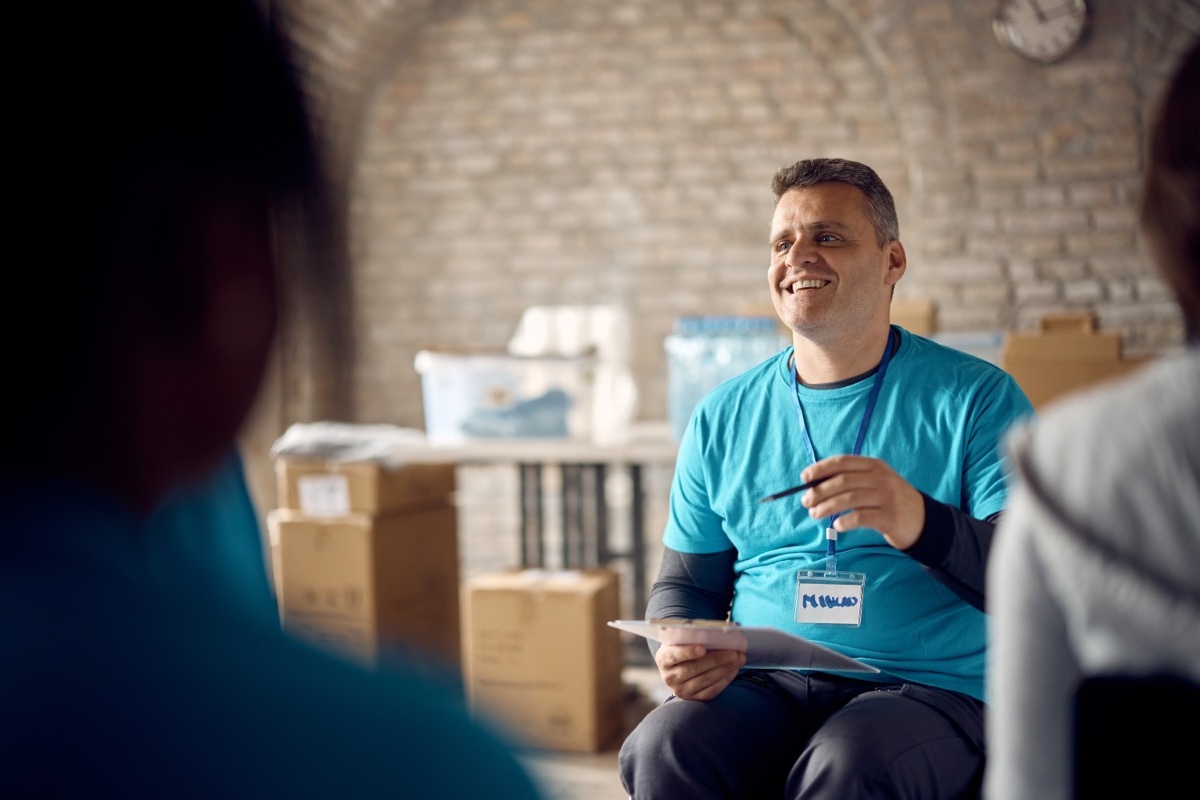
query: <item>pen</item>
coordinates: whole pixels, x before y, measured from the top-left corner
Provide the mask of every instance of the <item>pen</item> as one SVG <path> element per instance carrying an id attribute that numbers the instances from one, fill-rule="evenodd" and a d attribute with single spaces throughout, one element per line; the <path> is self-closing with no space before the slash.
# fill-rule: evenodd
<path id="1" fill-rule="evenodd" d="M 826 480 L 831 476 L 820 478 L 781 491 L 767 496 L 761 499 L 759 503 L 763 503 L 775 500 L 801 492 L 816 486 Z"/>

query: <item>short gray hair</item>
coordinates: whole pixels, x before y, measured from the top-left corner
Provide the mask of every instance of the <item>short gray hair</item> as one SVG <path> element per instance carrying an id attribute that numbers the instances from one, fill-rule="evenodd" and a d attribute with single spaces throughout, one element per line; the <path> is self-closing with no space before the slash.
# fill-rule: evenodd
<path id="1" fill-rule="evenodd" d="M 892 194 L 875 171 L 863 163 L 837 158 L 817 158 L 803 160 L 782 168 L 773 176 L 772 187 L 777 202 L 788 190 L 832 182 L 848 184 L 860 190 L 866 199 L 865 211 L 873 226 L 879 247 L 899 239 L 899 224 Z"/>

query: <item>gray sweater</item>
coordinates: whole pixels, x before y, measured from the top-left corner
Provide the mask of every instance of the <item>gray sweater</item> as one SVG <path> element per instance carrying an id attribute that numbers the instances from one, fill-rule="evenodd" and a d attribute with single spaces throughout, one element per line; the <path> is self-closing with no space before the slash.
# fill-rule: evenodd
<path id="1" fill-rule="evenodd" d="M 1200 681 L 1200 347 L 1161 359 L 1120 381 L 1104 385 L 1050 406 L 1035 421 L 1011 433 L 1007 443 L 1016 470 L 1008 506 L 995 534 L 987 576 L 990 635 L 988 670 L 988 764 L 984 795 L 991 800 L 1068 800 L 1071 796 L 1073 694 L 1080 680 L 1090 675 L 1171 672 Z"/>

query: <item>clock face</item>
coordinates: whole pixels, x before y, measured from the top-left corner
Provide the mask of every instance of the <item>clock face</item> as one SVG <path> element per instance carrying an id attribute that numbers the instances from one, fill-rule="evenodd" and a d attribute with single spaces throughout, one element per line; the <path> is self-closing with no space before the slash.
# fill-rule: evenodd
<path id="1" fill-rule="evenodd" d="M 1002 0 L 992 26 L 1000 43 L 1022 56 L 1041 63 L 1057 61 L 1069 53 L 1081 40 L 1088 21 L 1088 11 L 1085 0 Z"/>

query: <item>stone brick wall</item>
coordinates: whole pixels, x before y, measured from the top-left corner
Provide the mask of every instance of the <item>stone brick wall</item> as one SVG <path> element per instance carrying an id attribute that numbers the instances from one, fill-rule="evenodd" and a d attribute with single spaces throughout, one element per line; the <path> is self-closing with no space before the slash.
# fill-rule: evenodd
<path id="1" fill-rule="evenodd" d="M 1135 208 L 1147 112 L 1184 41 L 1200 32 L 1200 4 L 1192 0 L 1095 0 L 1089 38 L 1068 60 L 1047 67 L 1025 62 L 998 47 L 990 28 L 995 2 L 927 0 L 624 0 L 493 0 L 452 3 L 405 0 L 279 0 L 279 16 L 300 48 L 346 198 L 350 224 L 355 358 L 347 418 L 420 426 L 424 415 L 412 356 L 424 345 L 502 348 L 526 305 L 562 303 L 621 303 L 631 310 L 641 419 L 666 415 L 664 338 L 678 315 L 734 313 L 766 305 L 764 238 L 772 207 L 768 181 L 776 167 L 809 155 L 840 155 L 872 163 L 896 193 L 911 267 L 897 295 L 933 297 L 945 330 L 1030 327 L 1048 310 L 1094 308 L 1104 328 L 1121 332 L 1131 353 L 1157 352 L 1177 344 L 1181 333 L 1175 310 L 1150 268 L 1136 231 Z"/>
<path id="2" fill-rule="evenodd" d="M 1181 48 L 1200 31 L 1200 0 L 1091 0 L 1092 22 L 1083 46 L 1061 63 L 1037 66 L 1001 49 L 991 32 L 992 0 L 481 0 L 275 0 L 273 8 L 299 51 L 349 225 L 352 302 L 346 311 L 355 344 L 342 419 L 423 427 L 423 406 L 412 358 L 425 345 L 502 349 L 527 305 L 618 302 L 630 310 L 640 420 L 664 420 L 667 408 L 664 339 L 679 315 L 736 313 L 769 308 L 766 235 L 773 206 L 768 182 L 775 169 L 803 157 L 837 155 L 865 161 L 878 170 L 896 195 L 910 266 L 896 296 L 934 298 L 943 330 L 1028 328 L 1050 310 L 1092 308 L 1104 329 L 1118 331 L 1132 354 L 1153 354 L 1177 347 L 1183 337 L 1179 316 L 1149 263 L 1136 228 L 1136 204 L 1148 113 Z M 285 351 L 275 427 L 312 417 L 294 381 L 332 379 Z"/>

